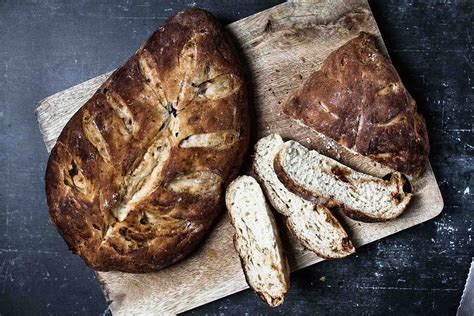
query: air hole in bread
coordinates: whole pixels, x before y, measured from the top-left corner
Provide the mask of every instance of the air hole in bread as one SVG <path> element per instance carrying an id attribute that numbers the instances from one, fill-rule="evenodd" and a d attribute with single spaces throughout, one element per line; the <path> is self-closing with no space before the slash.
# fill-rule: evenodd
<path id="1" fill-rule="evenodd" d="M 405 193 L 411 193 L 413 192 L 413 188 L 408 178 L 408 177 L 403 174 L 401 174 L 403 183 L 403 187 L 402 188 Z"/>
<path id="2" fill-rule="evenodd" d="M 72 160 L 67 170 L 64 171 L 63 182 L 66 185 L 72 188 L 76 189 L 82 193 L 87 193 L 86 191 L 88 187 L 88 183 L 87 180 L 81 172 L 76 163 L 74 160 Z"/>
<path id="3" fill-rule="evenodd" d="M 78 174 L 78 171 L 77 166 L 74 160 L 72 160 L 70 165 L 68 171 L 69 176 L 72 178 Z"/>
<path id="4" fill-rule="evenodd" d="M 174 105 L 170 103 L 166 105 L 168 106 L 166 107 L 169 114 L 176 118 L 178 114 L 177 111 L 177 109 L 173 106 Z"/>
<path id="5" fill-rule="evenodd" d="M 148 225 L 150 223 L 148 217 L 146 213 L 143 213 L 142 218 L 140 220 L 140 224 L 144 225 Z"/>
<path id="6" fill-rule="evenodd" d="M 123 237 L 126 241 L 130 241 L 132 240 L 129 235 L 128 232 L 128 228 L 126 227 L 121 227 L 119 230 L 119 235 Z"/>

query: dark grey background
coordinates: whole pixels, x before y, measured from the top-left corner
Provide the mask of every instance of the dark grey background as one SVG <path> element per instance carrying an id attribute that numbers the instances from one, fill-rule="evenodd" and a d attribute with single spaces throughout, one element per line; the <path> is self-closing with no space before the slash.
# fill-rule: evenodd
<path id="1" fill-rule="evenodd" d="M 347 259 L 322 263 L 293 274 L 285 304 L 273 310 L 269 309 L 249 290 L 193 310 L 191 314 L 268 314 L 272 313 L 293 314 L 379 314 L 394 313 L 423 314 L 454 314 L 457 307 L 474 250 L 472 245 L 474 144 L 473 129 L 473 1 L 369 1 L 394 63 L 427 120 L 432 150 L 430 158 L 445 201 L 445 211 L 436 219 L 359 249 L 357 254 Z M 210 10 L 224 23 L 229 23 L 274 5 L 280 1 L 257 0 L 251 1 L 126 1 L 0 1 L 0 315 L 27 314 L 101 314 L 107 311 L 107 305 L 92 271 L 85 266 L 79 258 L 70 254 L 65 244 L 54 228 L 48 223 L 43 184 L 47 153 L 38 130 L 34 114 L 35 103 L 47 96 L 117 67 L 169 16 L 188 6 L 196 6 Z"/>

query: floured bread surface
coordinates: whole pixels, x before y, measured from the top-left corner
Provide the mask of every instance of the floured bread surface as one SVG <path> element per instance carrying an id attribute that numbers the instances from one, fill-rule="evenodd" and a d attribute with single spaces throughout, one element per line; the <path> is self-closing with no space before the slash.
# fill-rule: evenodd
<path id="1" fill-rule="evenodd" d="M 406 208 L 412 197 L 410 185 L 406 179 L 399 173 L 393 173 L 387 181 L 355 171 L 330 158 L 320 154 L 316 151 L 308 149 L 295 141 L 288 141 L 282 145 L 274 161 L 275 170 L 280 180 L 290 189 L 309 199 L 330 207 L 337 206 L 349 216 L 355 219 L 367 221 L 385 221 L 398 217 Z"/>
<path id="2" fill-rule="evenodd" d="M 265 199 L 263 192 L 255 179 L 249 176 L 241 176 L 232 182 L 226 190 L 226 205 L 236 232 L 234 236 L 234 245 L 239 254 L 248 284 L 266 302 L 271 306 L 276 306 L 282 303 L 284 299 L 284 295 L 289 289 L 289 268 L 286 258 L 283 253 L 283 249 L 276 224 L 272 213 Z"/>
<path id="3" fill-rule="evenodd" d="M 191 8 L 168 19 L 124 65 L 114 72 L 93 96 L 68 122 L 51 153 L 46 173 L 46 190 L 51 219 L 73 252 L 81 256 L 89 266 L 97 270 L 119 270 L 129 272 L 144 272 L 157 270 L 183 258 L 199 244 L 218 213 L 224 207 L 223 188 L 236 176 L 246 154 L 248 143 L 248 120 L 246 92 L 239 60 L 222 28 L 208 12 Z"/>
<path id="4" fill-rule="evenodd" d="M 363 32 L 343 45 L 328 56 L 319 70 L 314 72 L 288 100 L 283 107 L 283 111 L 292 118 L 336 141 L 346 147 L 398 171 L 414 176 L 420 175 L 428 160 L 429 146 L 427 131 L 424 119 L 417 111 L 416 103 L 406 89 L 391 62 L 377 49 L 374 37 Z"/>
<path id="5" fill-rule="evenodd" d="M 307 249 L 314 252 L 319 256 L 325 258 L 339 258 L 344 257 L 354 252 L 354 248 L 347 234 L 344 229 L 337 220 L 326 207 L 317 205 L 309 201 L 304 199 L 288 190 L 278 178 L 274 168 L 274 159 L 280 148 L 284 143 L 281 137 L 276 134 L 272 134 L 259 140 L 255 146 L 255 156 L 253 164 L 253 168 L 270 202 L 277 211 L 287 217 L 287 225 L 289 229 L 293 234 L 302 244 Z"/>

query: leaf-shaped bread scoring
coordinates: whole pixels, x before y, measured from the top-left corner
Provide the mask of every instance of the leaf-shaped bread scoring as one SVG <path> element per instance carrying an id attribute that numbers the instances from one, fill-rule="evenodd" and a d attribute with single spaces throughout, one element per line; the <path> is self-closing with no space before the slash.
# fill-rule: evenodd
<path id="1" fill-rule="evenodd" d="M 223 187 L 235 177 L 245 156 L 248 144 L 248 124 L 247 101 L 242 73 L 237 55 L 222 28 L 209 13 L 196 9 L 188 9 L 167 20 L 123 66 L 116 70 L 87 103 L 76 113 L 63 130 L 50 156 L 46 176 L 46 187 L 50 216 L 71 249 L 82 257 L 88 265 L 97 270 L 118 270 L 132 272 L 154 271 L 182 259 L 198 245 L 223 205 Z"/>

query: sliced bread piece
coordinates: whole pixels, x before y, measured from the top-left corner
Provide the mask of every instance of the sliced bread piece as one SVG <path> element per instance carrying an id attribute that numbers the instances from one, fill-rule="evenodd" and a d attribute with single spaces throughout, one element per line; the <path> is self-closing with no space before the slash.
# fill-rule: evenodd
<path id="1" fill-rule="evenodd" d="M 236 231 L 234 238 L 234 245 L 240 257 L 247 283 L 266 303 L 273 307 L 280 305 L 284 300 L 284 296 L 289 287 L 289 268 L 287 260 L 283 252 L 283 248 L 272 212 L 258 183 L 252 176 L 241 176 L 232 182 L 226 190 L 226 205 L 230 215 L 231 221 Z"/>
<path id="2" fill-rule="evenodd" d="M 412 197 L 410 183 L 398 172 L 390 174 L 388 180 L 378 178 L 355 171 L 332 159 L 307 148 L 295 141 L 288 141 L 282 145 L 274 160 L 274 167 L 279 179 L 291 190 L 306 198 L 330 207 L 338 207 L 348 216 L 354 219 L 371 222 L 392 220 L 404 212 Z"/>
<path id="3" fill-rule="evenodd" d="M 255 156 L 253 164 L 254 172 L 262 185 L 269 201 L 278 212 L 287 217 L 287 224 L 288 228 L 292 233 L 301 243 L 305 248 L 315 253 L 319 256 L 327 259 L 344 257 L 354 252 L 354 248 L 347 234 L 344 229 L 337 220 L 326 207 L 317 205 L 289 191 L 278 178 L 274 169 L 274 159 L 279 150 L 280 146 L 284 143 L 281 137 L 276 134 L 272 134 L 259 140 L 255 147 Z"/>

